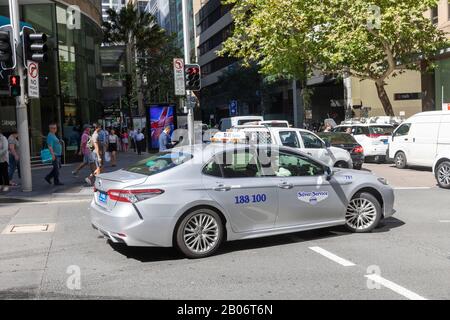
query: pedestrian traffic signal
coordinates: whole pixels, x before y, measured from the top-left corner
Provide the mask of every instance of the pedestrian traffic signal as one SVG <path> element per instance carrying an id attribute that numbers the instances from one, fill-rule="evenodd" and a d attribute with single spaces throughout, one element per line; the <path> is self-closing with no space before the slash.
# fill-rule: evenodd
<path id="1" fill-rule="evenodd" d="M 23 28 L 22 36 L 24 52 L 24 65 L 27 66 L 27 59 L 36 62 L 46 62 L 48 59 L 47 52 L 48 48 L 46 43 L 47 39 L 47 35 L 44 33 L 35 33 L 34 29 L 28 28 Z"/>
<path id="2" fill-rule="evenodd" d="M 16 97 L 21 95 L 20 78 L 19 76 L 15 75 L 10 75 L 9 78 L 9 95 L 12 97 Z"/>
<path id="3" fill-rule="evenodd" d="M 0 28 L 0 63 L 2 69 L 11 69 L 15 67 L 15 51 L 13 35 L 12 30 L 10 26 Z"/>
<path id="4" fill-rule="evenodd" d="M 201 70 L 199 65 L 195 64 L 186 64 L 185 67 L 185 72 L 186 86 L 185 84 L 186 90 L 195 91 L 199 91 L 201 88 Z"/>

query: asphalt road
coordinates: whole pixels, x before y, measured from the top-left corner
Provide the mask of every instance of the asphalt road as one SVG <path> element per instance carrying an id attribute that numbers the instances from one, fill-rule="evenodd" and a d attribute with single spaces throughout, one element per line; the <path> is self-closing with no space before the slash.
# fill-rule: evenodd
<path id="1" fill-rule="evenodd" d="M 396 215 L 384 221 L 381 227 L 369 234 L 349 234 L 342 228 L 332 228 L 272 237 L 226 243 L 217 255 L 205 259 L 195 260 L 185 259 L 172 248 L 129 248 L 110 244 L 91 228 L 87 211 L 88 201 L 68 199 L 42 204 L 7 204 L 0 206 L 0 233 L 7 225 L 27 223 L 56 223 L 54 232 L 42 233 L 0 234 L 0 298 L 129 299 L 327 299 L 450 299 L 450 238 L 450 191 L 436 188 L 426 180 L 415 178 L 413 186 L 404 181 L 396 182 Z M 392 170 L 388 165 L 380 165 L 375 170 Z M 389 180 L 393 174 L 387 174 Z"/>

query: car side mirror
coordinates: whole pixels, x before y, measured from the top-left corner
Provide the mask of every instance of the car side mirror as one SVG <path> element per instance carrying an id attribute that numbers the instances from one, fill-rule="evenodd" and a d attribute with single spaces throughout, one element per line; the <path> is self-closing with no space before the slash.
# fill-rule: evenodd
<path id="1" fill-rule="evenodd" d="M 327 167 L 325 168 L 325 172 L 326 180 L 329 181 L 330 181 L 334 174 L 333 169 L 331 167 Z"/>
<path id="2" fill-rule="evenodd" d="M 328 150 L 331 146 L 331 142 L 329 140 L 325 140 L 325 145 Z"/>

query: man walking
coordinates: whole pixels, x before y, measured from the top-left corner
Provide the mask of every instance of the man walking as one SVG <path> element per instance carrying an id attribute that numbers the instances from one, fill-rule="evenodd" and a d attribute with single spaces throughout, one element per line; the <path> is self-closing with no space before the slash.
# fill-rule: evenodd
<path id="1" fill-rule="evenodd" d="M 83 155 L 83 161 L 73 172 L 72 170 L 72 174 L 76 177 L 78 176 L 79 171 L 84 168 L 84 167 L 89 165 L 91 169 L 91 174 L 95 169 L 94 164 L 91 155 L 91 150 L 89 150 L 88 145 L 87 145 L 90 138 L 90 126 L 86 125 L 82 135 L 81 138 L 80 148 L 79 155 Z"/>
<path id="2" fill-rule="evenodd" d="M 160 135 L 158 140 L 159 144 L 159 151 L 163 151 L 167 150 L 171 142 L 170 135 L 171 128 L 170 126 L 166 126 L 163 131 Z"/>
<path id="3" fill-rule="evenodd" d="M 57 128 L 56 122 L 49 125 L 49 132 L 47 136 L 47 145 L 50 152 L 52 156 L 52 165 L 53 167 L 51 171 L 44 179 L 50 184 L 52 183 L 50 179 L 54 179 L 54 186 L 61 186 L 64 184 L 59 181 L 59 171 L 61 164 L 62 146 L 59 138 L 56 136 Z"/>
<path id="4" fill-rule="evenodd" d="M 139 156 L 141 153 L 143 146 L 143 142 L 145 138 L 144 134 L 142 133 L 140 129 L 139 128 L 138 132 L 135 137 L 137 150 Z"/>

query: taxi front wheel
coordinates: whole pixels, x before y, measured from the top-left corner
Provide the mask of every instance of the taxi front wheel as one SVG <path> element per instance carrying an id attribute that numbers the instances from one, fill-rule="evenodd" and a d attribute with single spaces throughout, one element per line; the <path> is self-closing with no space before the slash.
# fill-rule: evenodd
<path id="1" fill-rule="evenodd" d="M 372 194 L 366 192 L 362 192 L 356 194 L 350 201 L 348 205 L 345 217 L 345 222 L 347 229 L 353 232 L 358 233 L 363 233 L 372 231 L 379 223 L 382 216 L 382 210 L 381 206 L 379 202 Z"/>
<path id="2" fill-rule="evenodd" d="M 205 208 L 201 208 L 193 211 L 183 217 L 176 230 L 175 238 L 178 249 L 188 258 L 201 258 L 209 256 L 216 252 L 220 245 L 223 239 L 224 229 L 220 216 L 213 210 Z"/>

